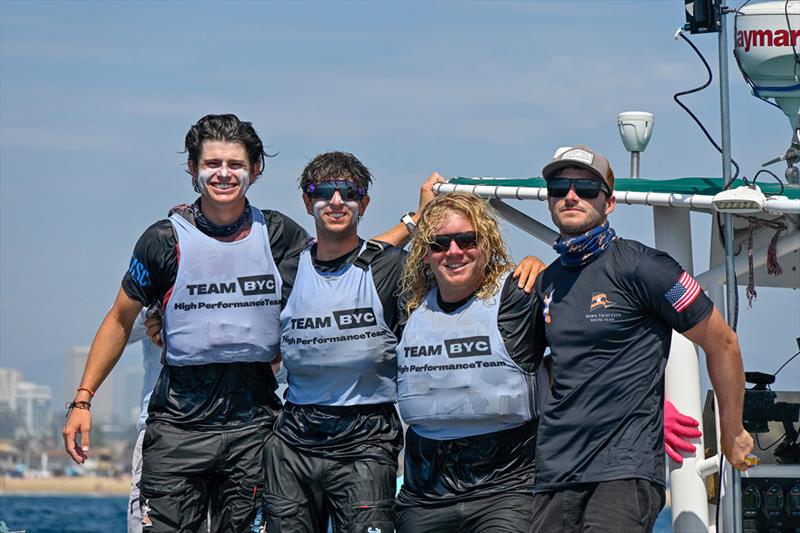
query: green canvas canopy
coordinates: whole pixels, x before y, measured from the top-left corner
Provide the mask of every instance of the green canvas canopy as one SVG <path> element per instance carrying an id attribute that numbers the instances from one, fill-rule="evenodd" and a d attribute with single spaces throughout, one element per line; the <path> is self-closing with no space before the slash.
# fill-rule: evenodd
<path id="1" fill-rule="evenodd" d="M 694 194 L 711 196 L 723 190 L 723 178 L 701 177 L 685 177 L 671 179 L 659 180 L 640 178 L 620 178 L 615 180 L 614 187 L 616 191 L 643 192 L 651 192 L 690 195 Z M 538 188 L 546 187 L 545 179 L 539 177 L 517 178 L 473 177 L 458 177 L 451 179 L 448 183 L 456 185 L 479 185 L 513 187 Z M 800 200 L 800 187 L 785 187 L 782 193 L 780 184 L 764 180 L 757 183 L 765 196 L 780 195 L 795 200 Z M 743 180 L 735 180 L 731 188 L 744 185 Z"/>

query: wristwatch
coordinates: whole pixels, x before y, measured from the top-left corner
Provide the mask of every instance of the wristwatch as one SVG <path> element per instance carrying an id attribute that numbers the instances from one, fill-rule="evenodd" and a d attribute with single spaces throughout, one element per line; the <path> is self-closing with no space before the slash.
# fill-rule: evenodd
<path id="1" fill-rule="evenodd" d="M 409 233 L 412 237 L 416 231 L 416 225 L 412 218 L 415 212 L 407 212 L 402 216 L 400 220 L 406 227 Z"/>

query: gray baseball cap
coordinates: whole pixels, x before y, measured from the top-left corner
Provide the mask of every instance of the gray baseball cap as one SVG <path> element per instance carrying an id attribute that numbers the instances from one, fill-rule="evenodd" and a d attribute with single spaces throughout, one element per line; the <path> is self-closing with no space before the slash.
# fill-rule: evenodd
<path id="1" fill-rule="evenodd" d="M 546 180 L 554 177 L 558 170 L 569 167 L 576 167 L 585 169 L 593 173 L 598 177 L 608 186 L 609 190 L 613 192 L 614 178 L 614 174 L 609 162 L 605 157 L 586 145 L 580 144 L 558 153 L 553 160 L 542 169 L 542 175 Z"/>

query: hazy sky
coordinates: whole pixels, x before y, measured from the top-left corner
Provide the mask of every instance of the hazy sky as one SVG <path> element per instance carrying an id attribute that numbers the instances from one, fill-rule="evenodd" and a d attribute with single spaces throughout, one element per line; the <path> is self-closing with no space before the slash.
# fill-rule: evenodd
<path id="1" fill-rule="evenodd" d="M 587 143 L 608 155 L 620 176 L 627 176 L 628 160 L 616 130 L 616 113 L 642 109 L 656 114 L 654 138 L 642 158 L 643 177 L 719 176 L 721 160 L 686 114 L 672 102 L 672 93 L 701 84 L 705 71 L 689 47 L 672 36 L 683 21 L 683 1 L 400 2 L 46 2 L 2 0 L 0 10 L 0 365 L 20 368 L 27 380 L 53 385 L 57 407 L 63 393 L 63 357 L 70 346 L 88 344 L 115 295 L 138 235 L 176 203 L 194 200 L 181 149 L 186 129 L 204 114 L 233 112 L 253 123 L 275 156 L 248 195 L 255 206 L 279 209 L 311 230 L 311 221 L 302 208 L 295 178 L 315 154 L 334 149 L 352 151 L 373 171 L 376 180 L 361 234 L 372 235 L 395 223 L 403 212 L 415 208 L 419 185 L 433 169 L 447 176 L 535 176 L 559 145 Z M 762 289 L 752 311 L 742 305 L 739 330 L 747 369 L 772 372 L 797 349 L 794 338 L 800 334 L 800 299 L 797 292 Z M 734 156 L 751 177 L 762 162 L 783 153 L 791 136 L 787 120 L 780 112 L 754 99 L 731 62 L 731 99 Z M 619 234 L 653 244 L 651 214 L 648 208 L 621 206 L 611 219 Z M 687 99 L 718 138 L 718 88 L 717 84 Z M 530 252 L 550 262 L 556 256 L 549 247 L 510 227 L 507 235 L 516 258 Z M 693 214 L 696 273 L 707 269 L 709 217 Z M 796 389 L 800 373 L 797 359 L 780 374 L 777 387 Z M 715 67 L 716 35 L 693 37 Z M 549 221 L 543 204 L 527 201 L 522 208 Z M 138 347 L 125 353 L 121 366 L 140 365 Z"/>

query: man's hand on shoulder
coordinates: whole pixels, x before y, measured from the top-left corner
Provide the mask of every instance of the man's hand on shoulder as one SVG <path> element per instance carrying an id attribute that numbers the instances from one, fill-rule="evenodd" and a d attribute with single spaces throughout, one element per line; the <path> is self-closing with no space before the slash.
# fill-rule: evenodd
<path id="1" fill-rule="evenodd" d="M 518 287 L 529 294 L 533 291 L 538 274 L 547 267 L 539 258 L 532 256 L 526 256 L 516 267 L 512 275 L 514 279 L 518 279 Z"/>

